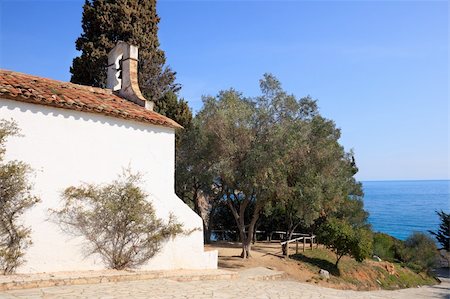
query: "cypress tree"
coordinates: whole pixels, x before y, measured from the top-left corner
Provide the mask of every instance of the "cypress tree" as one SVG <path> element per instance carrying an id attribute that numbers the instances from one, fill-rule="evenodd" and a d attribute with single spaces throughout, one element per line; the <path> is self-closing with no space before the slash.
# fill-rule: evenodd
<path id="1" fill-rule="evenodd" d="M 192 121 L 192 113 L 187 103 L 183 98 L 179 99 L 175 93 L 169 90 L 158 102 L 157 100 L 155 107 L 155 111 L 170 118 L 174 120 L 181 125 L 186 129 L 190 128 Z"/>
<path id="2" fill-rule="evenodd" d="M 90 86 L 105 87 L 106 79 L 107 53 L 121 40 L 130 43 L 139 47 L 139 82 L 143 95 L 147 98 L 156 102 L 169 91 L 177 92 L 180 87 L 175 81 L 175 72 L 165 65 L 166 61 L 165 54 L 159 47 L 160 46 L 157 35 L 159 19 L 156 10 L 156 0 L 86 0 L 83 8 L 82 25 L 83 32 L 76 42 L 76 49 L 81 51 L 81 55 L 73 60 L 73 64 L 70 70 L 72 75 L 71 82 Z"/>

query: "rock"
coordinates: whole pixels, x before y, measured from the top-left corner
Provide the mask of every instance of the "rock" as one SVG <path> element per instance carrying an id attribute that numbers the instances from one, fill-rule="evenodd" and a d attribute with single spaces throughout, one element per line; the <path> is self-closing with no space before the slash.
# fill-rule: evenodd
<path id="1" fill-rule="evenodd" d="M 395 275 L 396 273 L 394 265 L 390 263 L 387 263 L 384 265 L 387 272 L 391 275 Z"/>
<path id="2" fill-rule="evenodd" d="M 328 271 L 323 269 L 320 269 L 319 273 L 322 278 L 329 279 L 330 277 L 330 275 Z"/>
<path id="3" fill-rule="evenodd" d="M 375 255 L 373 256 L 373 260 L 378 261 L 376 262 L 380 262 L 383 260 L 381 258 Z"/>

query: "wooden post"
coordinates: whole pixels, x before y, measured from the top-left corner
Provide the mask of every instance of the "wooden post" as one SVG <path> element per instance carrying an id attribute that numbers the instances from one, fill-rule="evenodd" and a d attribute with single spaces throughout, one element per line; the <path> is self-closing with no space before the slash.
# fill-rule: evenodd
<path id="1" fill-rule="evenodd" d="M 286 258 L 289 259 L 289 244 L 287 241 L 286 246 Z"/>
<path id="2" fill-rule="evenodd" d="M 298 239 L 296 239 L 296 254 L 298 254 Z"/>
<path id="3" fill-rule="evenodd" d="M 310 240 L 310 247 L 312 251 L 313 248 L 313 238 L 311 235 Z"/>
<path id="4" fill-rule="evenodd" d="M 307 238 L 303 237 L 303 252 L 305 252 L 306 239 Z"/>

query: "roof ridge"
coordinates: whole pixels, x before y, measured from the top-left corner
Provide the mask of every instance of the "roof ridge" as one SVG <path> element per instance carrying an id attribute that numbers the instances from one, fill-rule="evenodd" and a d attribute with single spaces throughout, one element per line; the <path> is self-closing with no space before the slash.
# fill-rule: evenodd
<path id="1" fill-rule="evenodd" d="M 0 73 L 2 73 L 27 77 L 34 77 L 36 81 L 37 80 L 47 80 L 52 82 L 61 84 L 62 87 L 67 86 L 69 86 L 92 92 L 96 92 L 98 93 L 111 95 L 113 94 L 112 90 L 104 88 L 98 87 L 94 87 L 92 86 L 79 84 L 65 81 L 43 77 L 38 76 L 10 70 L 2 69 L 0 69 Z"/>

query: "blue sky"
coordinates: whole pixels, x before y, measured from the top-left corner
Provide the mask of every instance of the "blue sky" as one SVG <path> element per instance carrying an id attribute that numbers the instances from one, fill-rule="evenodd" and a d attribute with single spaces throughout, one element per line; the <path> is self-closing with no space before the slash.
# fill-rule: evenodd
<path id="1" fill-rule="evenodd" d="M 342 143 L 346 149 L 354 149 L 360 171 L 357 176 L 361 180 L 422 179 L 449 179 L 449 57 L 449 5 L 447 1 L 163 1 L 158 2 L 158 12 L 161 18 L 159 36 L 162 48 L 166 53 L 168 63 L 177 73 L 178 82 L 184 85 L 181 94 L 196 112 L 201 108 L 201 96 L 207 94 L 215 95 L 220 90 L 233 87 L 249 96 L 258 95 L 258 81 L 264 72 L 271 72 L 279 78 L 286 90 L 300 96 L 309 95 L 317 99 L 322 113 L 335 121 L 342 130 Z M 66 81 L 70 79 L 69 67 L 76 54 L 74 42 L 81 32 L 82 0 L 62 1 L 16 1 L 0 0 L 0 67 L 22 72 Z"/>

